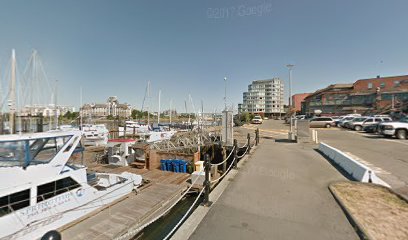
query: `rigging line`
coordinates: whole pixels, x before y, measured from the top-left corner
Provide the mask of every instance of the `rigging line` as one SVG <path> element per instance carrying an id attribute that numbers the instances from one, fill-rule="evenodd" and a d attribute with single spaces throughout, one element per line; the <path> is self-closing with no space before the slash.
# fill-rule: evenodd
<path id="1" fill-rule="evenodd" d="M 246 155 L 247 152 L 249 148 L 249 146 L 248 146 L 245 151 L 241 156 L 237 156 L 239 159 Z"/>
<path id="2" fill-rule="evenodd" d="M 211 166 L 218 166 L 226 162 L 228 159 L 232 154 L 235 148 L 235 145 L 229 154 L 225 159 L 226 160 L 224 160 L 220 163 L 215 164 L 211 164 Z"/>
<path id="3" fill-rule="evenodd" d="M 210 181 L 210 183 L 214 183 L 222 179 L 229 171 L 233 165 L 234 163 L 235 157 L 234 159 L 231 163 L 227 170 L 218 178 L 214 180 Z"/>
<path id="4" fill-rule="evenodd" d="M 167 240 L 174 232 L 174 231 L 178 229 L 180 225 L 189 215 L 194 206 L 196 205 L 198 200 L 205 189 L 206 188 L 202 188 L 202 189 L 199 194 L 196 198 L 192 205 L 190 207 L 180 220 L 173 228 L 165 237 L 163 240 Z"/>
<path id="5" fill-rule="evenodd" d="M 248 142 L 246 142 L 245 145 L 237 147 L 241 149 L 242 148 L 248 147 L 247 146 Z"/>

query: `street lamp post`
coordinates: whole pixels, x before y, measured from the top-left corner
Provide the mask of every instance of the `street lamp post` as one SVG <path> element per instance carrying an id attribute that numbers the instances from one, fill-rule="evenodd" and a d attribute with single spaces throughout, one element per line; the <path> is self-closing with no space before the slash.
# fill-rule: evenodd
<path id="1" fill-rule="evenodd" d="M 293 117 L 292 110 L 292 70 L 295 65 L 291 64 L 286 65 L 287 69 L 288 67 L 289 73 L 289 109 L 290 115 L 289 113 L 290 119 L 290 132 L 294 131 L 293 130 L 292 117 Z"/>

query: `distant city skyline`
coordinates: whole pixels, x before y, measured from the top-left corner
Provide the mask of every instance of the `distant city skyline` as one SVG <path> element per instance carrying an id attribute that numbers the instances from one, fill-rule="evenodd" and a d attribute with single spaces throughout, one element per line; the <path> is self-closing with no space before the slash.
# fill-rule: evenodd
<path id="1" fill-rule="evenodd" d="M 238 103 L 242 103 L 242 94 L 253 80 L 278 77 L 284 80 L 287 87 L 288 73 L 286 64 L 294 64 L 292 93 L 312 92 L 333 83 L 351 83 L 359 79 L 381 76 L 407 75 L 408 50 L 406 46 L 408 35 L 406 30 L 408 2 L 401 0 L 388 1 L 374 0 L 355 1 L 351 0 L 326 1 L 322 0 L 302 1 L 289 0 L 285 1 L 265 0 L 243 1 L 160 1 L 155 3 L 131 1 L 126 0 L 118 2 L 104 0 L 42 1 L 2 0 L 0 11 L 0 71 L 3 100 L 5 98 L 6 74 L 12 48 L 16 49 L 19 70 L 22 71 L 33 49 L 38 51 L 44 63 L 45 70 L 50 81 L 58 80 L 58 104 L 71 105 L 78 109 L 80 102 L 80 87 L 83 89 L 83 103 L 104 102 L 108 96 L 118 96 L 119 100 L 141 109 L 147 83 L 151 80 L 151 111 L 158 111 L 158 93 L 161 88 L 161 110 L 168 109 L 171 98 L 177 112 L 185 112 L 185 100 L 191 112 L 190 93 L 197 112 L 203 99 L 205 112 L 224 109 L 224 77 L 227 77 L 227 101 L 237 109 Z"/>

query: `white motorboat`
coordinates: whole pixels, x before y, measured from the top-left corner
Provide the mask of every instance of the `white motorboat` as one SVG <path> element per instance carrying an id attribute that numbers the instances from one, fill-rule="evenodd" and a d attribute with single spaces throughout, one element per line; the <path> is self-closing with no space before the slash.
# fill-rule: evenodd
<path id="1" fill-rule="evenodd" d="M 119 132 L 119 136 L 131 135 L 134 134 L 136 135 L 148 133 L 151 130 L 148 124 L 144 124 L 133 121 L 126 121 L 125 123 L 126 127 L 120 127 L 118 128 Z M 126 135 L 125 133 L 126 131 Z"/>
<path id="2" fill-rule="evenodd" d="M 85 146 L 104 146 L 106 145 L 108 141 L 109 131 L 104 124 L 83 124 L 81 128 L 82 136 L 82 144 Z M 79 130 L 79 128 L 78 127 L 74 127 L 70 125 L 62 125 L 58 128 L 65 131 L 70 130 Z"/>
<path id="3" fill-rule="evenodd" d="M 71 160 L 76 159 L 83 149 L 80 144 L 81 136 L 81 131 L 53 131 L 55 132 L 37 133 L 22 135 L 0 135 L 0 239 L 39 239 L 48 232 L 62 227 L 92 212 L 108 205 L 131 192 L 143 182 L 140 175 L 128 173 L 117 174 L 97 173 L 88 173 L 86 167 L 78 164 L 71 164 Z"/>

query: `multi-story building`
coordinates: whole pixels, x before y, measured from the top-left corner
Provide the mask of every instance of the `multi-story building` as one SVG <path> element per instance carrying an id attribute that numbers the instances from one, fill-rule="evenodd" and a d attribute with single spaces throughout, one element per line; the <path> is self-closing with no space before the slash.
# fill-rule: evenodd
<path id="1" fill-rule="evenodd" d="M 59 105 L 57 105 L 56 109 L 54 104 L 44 105 L 38 104 L 34 104 L 36 105 L 27 105 L 23 107 L 21 112 L 21 116 L 38 116 L 51 117 L 55 116 L 56 113 L 58 116 L 66 114 L 69 110 L 69 112 L 74 112 L 75 108 L 71 106 L 67 106 Z"/>
<path id="2" fill-rule="evenodd" d="M 106 103 L 97 103 L 84 104 L 81 108 L 80 110 L 82 114 L 82 116 L 87 117 L 87 116 L 92 117 L 105 117 L 110 116 L 117 117 L 115 116 L 123 117 L 127 118 L 131 116 L 131 113 L 132 109 L 130 105 L 126 103 L 122 104 L 120 104 L 116 96 L 112 96 L 114 97 L 109 97 Z"/>
<path id="3" fill-rule="evenodd" d="M 377 76 L 377 78 L 365 79 L 358 80 L 353 84 L 337 84 L 331 85 L 326 88 L 317 91 L 306 97 L 302 103 L 302 113 L 309 114 L 313 114 L 315 110 L 320 110 L 323 114 L 330 115 L 337 115 L 351 113 L 371 114 L 372 113 L 386 113 L 386 112 L 402 110 L 406 109 L 408 104 L 408 76 L 403 76 L 383 77 Z"/>
<path id="4" fill-rule="evenodd" d="M 243 103 L 238 105 L 239 112 L 246 112 L 265 115 L 266 116 L 278 115 L 284 112 L 284 83 L 281 79 L 277 78 L 262 80 L 256 80 L 251 83 L 248 87 L 248 91 L 243 93 Z"/>

